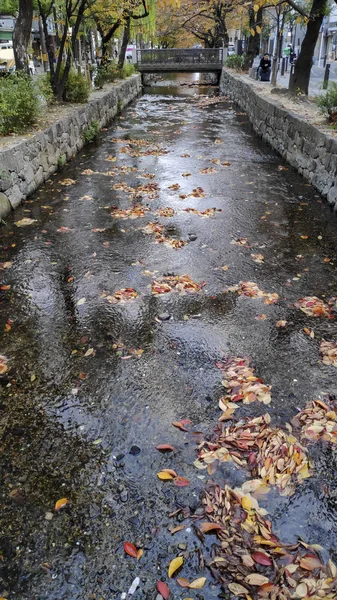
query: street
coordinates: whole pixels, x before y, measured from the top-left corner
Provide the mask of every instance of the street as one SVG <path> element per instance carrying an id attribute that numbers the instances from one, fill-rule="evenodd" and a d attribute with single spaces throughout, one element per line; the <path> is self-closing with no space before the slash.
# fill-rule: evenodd
<path id="1" fill-rule="evenodd" d="M 322 362 L 321 340 L 336 341 L 336 217 L 318 193 L 251 131 L 246 115 L 210 88 L 173 87 L 171 78 L 152 86 L 101 134 L 12 214 L 1 230 L 0 326 L 3 332 L 2 361 L 9 367 L 2 378 L 0 425 L 2 431 L 0 540 L 1 562 L 0 595 L 10 600 L 107 600 L 127 598 L 158 600 L 157 581 L 166 582 L 174 598 L 201 600 L 238 597 L 215 574 L 221 571 L 221 564 L 211 572 L 206 565 L 215 554 L 216 534 L 200 535 L 198 516 L 205 522 L 213 509 L 200 509 L 209 480 L 235 489 L 252 477 L 236 460 L 196 469 L 197 445 L 213 439 L 220 415 L 219 401 L 233 386 L 227 360 L 247 360 L 256 376 L 270 389 L 271 403 L 252 396 L 247 404 L 238 399 L 234 421 L 269 414 L 272 426 L 299 436 L 288 424 L 310 401 L 336 394 L 336 367 Z M 299 539 L 320 547 L 303 551 L 320 561 L 336 560 L 336 455 L 327 441 L 308 442 L 300 437 L 310 472 L 293 480 L 285 494 L 269 479 L 268 493 L 257 499 L 281 544 L 296 545 Z M 202 589 L 184 589 L 168 572 L 169 563 L 178 556 L 184 557 L 178 576 L 191 580 L 206 577 Z M 325 316 L 313 317 L 301 310 L 301 298 L 316 297 L 327 305 Z M 233 558 L 226 582 L 234 580 L 234 565 L 253 548 L 246 544 Z M 260 560 L 257 570 L 276 582 L 277 567 Z M 321 77 L 320 69 L 313 67 L 314 82 Z M 306 576 L 315 580 L 317 572 L 311 569 Z M 157 450 L 163 443 L 173 449 Z M 248 591 L 256 599 L 254 584 Z"/>

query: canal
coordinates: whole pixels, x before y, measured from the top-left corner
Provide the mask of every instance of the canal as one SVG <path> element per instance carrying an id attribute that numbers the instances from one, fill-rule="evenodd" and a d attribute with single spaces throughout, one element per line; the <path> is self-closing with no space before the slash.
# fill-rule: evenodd
<path id="1" fill-rule="evenodd" d="M 0 422 L 1 439 L 0 596 L 9 600 L 71 600 L 156 599 L 158 580 L 168 583 L 173 598 L 201 600 L 238 597 L 224 582 L 243 581 L 233 575 L 240 556 L 250 554 L 251 544 L 238 548 L 229 570 L 205 566 L 216 553 L 216 531 L 202 536 L 199 523 L 208 519 L 199 503 L 210 481 L 235 488 L 252 478 L 246 468 L 231 460 L 204 468 L 196 468 L 197 445 L 216 438 L 220 397 L 238 400 L 233 422 L 269 414 L 273 428 L 298 436 L 290 422 L 312 399 L 324 400 L 333 413 L 337 362 L 323 360 L 322 341 L 336 342 L 336 217 L 318 193 L 253 133 L 245 114 L 224 98 L 219 98 L 217 88 L 198 87 L 194 76 L 177 76 L 155 83 L 90 144 L 16 211 L 1 228 L 0 326 L 2 334 Z M 336 559 L 336 453 L 327 439 L 301 440 L 311 473 L 299 478 L 282 494 L 269 477 L 270 490 L 257 500 L 268 512 L 274 536 L 294 548 L 300 539 L 315 547 L 305 551 L 323 564 Z M 260 402 L 258 393 L 243 403 L 230 379 L 235 379 L 235 365 L 251 368 L 245 381 L 265 384 L 271 403 Z M 170 562 L 180 555 L 185 562 L 177 575 L 191 580 L 207 577 L 201 589 L 185 589 L 167 575 Z M 276 568 L 260 562 L 254 570 L 276 584 Z M 141 551 L 136 559 L 124 551 L 125 541 Z M 317 580 L 321 569 L 311 567 L 306 576 Z M 156 450 L 162 444 L 172 445 L 173 451 Z M 294 575 L 293 592 L 303 580 Z M 255 599 L 258 587 L 247 589 Z M 260 554 L 271 547 L 260 543 Z M 296 441 L 286 441 L 294 453 Z M 320 316 L 310 315 L 318 305 Z M 230 428 L 231 417 L 221 423 Z M 133 582 L 136 592 L 128 594 Z"/>

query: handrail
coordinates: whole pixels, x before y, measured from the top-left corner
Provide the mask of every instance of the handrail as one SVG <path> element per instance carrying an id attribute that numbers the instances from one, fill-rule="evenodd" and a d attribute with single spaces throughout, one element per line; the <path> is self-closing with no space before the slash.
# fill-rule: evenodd
<path id="1" fill-rule="evenodd" d="M 164 63 L 177 64 L 181 63 L 190 64 L 202 63 L 205 64 L 223 64 L 223 48 L 210 48 L 205 49 L 193 48 L 183 49 L 175 48 L 173 49 L 145 49 L 137 50 L 137 61 L 140 65 L 145 64 L 160 64 Z"/>

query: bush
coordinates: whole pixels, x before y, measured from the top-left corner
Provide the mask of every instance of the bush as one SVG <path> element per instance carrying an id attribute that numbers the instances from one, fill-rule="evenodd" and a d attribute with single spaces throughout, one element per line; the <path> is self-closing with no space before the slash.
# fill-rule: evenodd
<path id="1" fill-rule="evenodd" d="M 245 57 L 242 55 L 232 55 L 228 57 L 227 58 L 225 64 L 228 68 L 232 68 L 238 71 L 240 71 L 244 69 L 245 65 Z"/>
<path id="2" fill-rule="evenodd" d="M 316 98 L 316 102 L 321 112 L 325 114 L 328 114 L 329 109 L 337 107 L 337 83 L 333 82 L 329 84 L 329 87 L 325 95 L 321 95 Z"/>
<path id="3" fill-rule="evenodd" d="M 50 75 L 46 73 L 47 74 L 40 75 L 37 79 L 37 88 L 39 93 L 42 97 L 47 105 L 49 106 L 55 103 L 56 101 L 53 92 L 50 79 Z"/>
<path id="4" fill-rule="evenodd" d="M 34 123 L 39 111 L 40 104 L 37 91 L 32 79 L 28 75 L 16 73 L 6 77 L 1 78 L 0 83 L 0 134 L 5 135 L 9 133 L 21 133 Z"/>
<path id="5" fill-rule="evenodd" d="M 135 73 L 135 68 L 133 64 L 128 62 L 124 62 L 124 64 L 120 73 L 120 77 L 123 79 L 124 79 L 130 76 Z"/>
<path id="6" fill-rule="evenodd" d="M 116 80 L 119 76 L 118 66 L 113 62 L 109 62 L 100 66 L 97 71 L 94 82 L 95 83 L 95 87 L 100 88 L 106 83 L 110 83 Z"/>
<path id="7" fill-rule="evenodd" d="M 77 73 L 71 70 L 68 77 L 68 80 L 65 87 L 65 99 L 67 102 L 78 103 L 86 103 L 88 100 L 89 94 L 91 90 L 91 85 L 86 76 L 81 73 Z"/>

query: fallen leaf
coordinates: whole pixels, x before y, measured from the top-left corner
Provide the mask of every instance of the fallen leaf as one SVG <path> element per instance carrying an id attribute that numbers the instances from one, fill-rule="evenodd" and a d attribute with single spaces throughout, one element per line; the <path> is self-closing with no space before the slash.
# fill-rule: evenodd
<path id="1" fill-rule="evenodd" d="M 270 582 L 269 581 L 268 578 L 258 573 L 253 573 L 245 577 L 245 581 L 250 585 L 255 585 L 260 586 Z"/>
<path id="2" fill-rule="evenodd" d="M 69 500 L 66 498 L 60 498 L 56 503 L 54 509 L 55 507 L 55 511 L 59 511 L 62 508 L 68 504 Z"/>
<path id="3" fill-rule="evenodd" d="M 138 549 L 137 554 L 137 560 L 141 560 L 139 559 L 143 556 L 144 552 L 143 549 Z"/>
<path id="4" fill-rule="evenodd" d="M 183 557 L 181 556 L 172 560 L 170 563 L 168 571 L 168 576 L 171 578 L 174 573 L 181 567 L 184 561 Z"/>
<path id="5" fill-rule="evenodd" d="M 174 478 L 171 473 L 169 473 L 166 471 L 161 471 L 157 473 L 158 478 L 162 480 L 170 480 L 174 479 Z"/>
<path id="6" fill-rule="evenodd" d="M 174 479 L 174 483 L 176 486 L 183 487 L 187 486 L 191 483 L 190 482 L 187 478 L 179 476 Z"/>
<path id="7" fill-rule="evenodd" d="M 27 226 L 32 224 L 36 222 L 38 220 L 25 217 L 25 218 L 22 219 L 16 222 L 15 223 L 16 226 L 19 227 Z"/>
<path id="8" fill-rule="evenodd" d="M 241 585 L 237 583 L 232 583 L 228 584 L 228 589 L 236 596 L 240 596 L 245 595 L 249 593 L 247 589 Z"/>
<path id="9" fill-rule="evenodd" d="M 300 583 L 296 588 L 296 593 L 299 598 L 303 598 L 307 596 L 308 590 L 308 589 L 305 583 Z"/>
<path id="10" fill-rule="evenodd" d="M 91 356 L 95 354 L 95 350 L 92 348 L 90 348 L 85 352 L 84 357 L 88 357 Z"/>
<path id="11" fill-rule="evenodd" d="M 268 566 L 272 565 L 272 561 L 270 557 L 262 552 L 257 552 L 259 551 L 252 553 L 252 557 L 255 562 L 261 565 Z"/>
<path id="12" fill-rule="evenodd" d="M 79 301 L 78 299 L 77 306 L 81 306 L 82 305 L 86 302 L 86 298 L 83 297 L 83 299 L 82 297 Z"/>
<path id="13" fill-rule="evenodd" d="M 188 431 L 184 426 L 183 422 L 181 421 L 177 421 L 179 422 L 172 422 L 172 425 L 177 428 L 181 430 L 182 431 L 186 432 Z"/>
<path id="14" fill-rule="evenodd" d="M 166 583 L 162 582 L 163 581 L 158 581 L 157 584 L 157 589 L 160 594 L 163 598 L 164 600 L 168 600 L 169 596 L 170 596 L 170 592 L 169 588 Z"/>
<path id="15" fill-rule="evenodd" d="M 174 451 L 174 447 L 169 444 L 163 444 L 156 447 L 156 449 L 160 451 Z"/>
<path id="16" fill-rule="evenodd" d="M 210 522 L 204 522 L 199 525 L 200 530 L 204 533 L 207 533 L 211 531 L 218 531 L 223 529 L 222 525 L 216 523 Z"/>
<path id="17" fill-rule="evenodd" d="M 282 328 L 286 327 L 287 323 L 287 321 L 285 320 L 280 320 L 276 322 L 275 326 L 278 328 Z"/>
<path id="18" fill-rule="evenodd" d="M 191 582 L 188 587 L 191 589 L 201 589 L 205 584 L 207 580 L 206 577 L 200 577 Z"/>
<path id="19" fill-rule="evenodd" d="M 124 548 L 125 553 L 131 556 L 132 557 L 137 558 L 138 552 L 136 548 L 133 544 L 129 542 L 125 542 L 123 546 Z"/>
<path id="20" fill-rule="evenodd" d="M 300 561 L 300 565 L 303 569 L 311 571 L 317 568 L 321 568 L 322 567 L 322 563 L 321 562 L 316 556 L 307 554 L 307 555 L 303 557 Z"/>
<path id="21" fill-rule="evenodd" d="M 189 580 L 186 579 L 186 578 L 180 577 L 182 578 L 177 578 L 176 581 L 180 587 L 184 588 L 188 588 L 190 584 Z"/>

